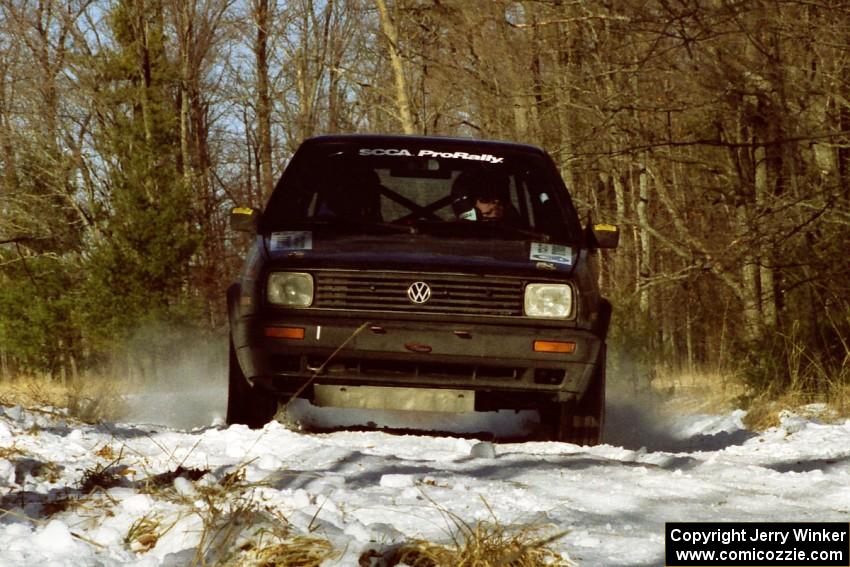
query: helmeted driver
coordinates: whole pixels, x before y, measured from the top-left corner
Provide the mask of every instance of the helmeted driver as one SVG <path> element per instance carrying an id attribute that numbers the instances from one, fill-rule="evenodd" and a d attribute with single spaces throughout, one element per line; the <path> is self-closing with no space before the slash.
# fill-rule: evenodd
<path id="1" fill-rule="evenodd" d="M 510 206 L 509 187 L 507 177 L 496 171 L 481 170 L 466 171 L 460 174 L 452 185 L 453 209 L 458 218 L 463 220 L 480 221 L 499 220 L 505 218 L 507 211 Z"/>

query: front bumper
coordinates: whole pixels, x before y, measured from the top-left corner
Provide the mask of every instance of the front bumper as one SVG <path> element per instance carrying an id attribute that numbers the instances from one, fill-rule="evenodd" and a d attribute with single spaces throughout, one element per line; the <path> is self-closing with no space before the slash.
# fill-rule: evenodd
<path id="1" fill-rule="evenodd" d="M 251 317 L 239 319 L 233 327 L 233 338 L 241 368 L 250 382 L 283 395 L 293 393 L 308 383 L 301 394 L 313 399 L 312 384 L 382 386 L 475 390 L 483 405 L 489 396 L 497 398 L 499 407 L 523 406 L 526 398 L 566 401 L 582 395 L 592 379 L 601 346 L 601 338 L 589 331 L 571 328 L 506 325 L 495 323 L 461 323 L 388 318 L 362 319 L 313 313 L 282 317 Z M 534 340 L 570 341 L 577 345 L 572 353 L 542 353 L 533 351 Z M 282 339 L 267 336 L 267 328 L 303 328 L 303 339 Z"/>

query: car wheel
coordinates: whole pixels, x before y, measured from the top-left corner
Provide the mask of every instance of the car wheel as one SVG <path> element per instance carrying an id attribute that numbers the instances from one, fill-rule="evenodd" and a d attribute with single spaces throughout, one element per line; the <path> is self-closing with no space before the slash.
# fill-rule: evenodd
<path id="1" fill-rule="evenodd" d="M 231 340 L 229 348 L 228 400 L 226 421 L 228 425 L 237 424 L 246 425 L 253 429 L 260 428 L 273 419 L 278 409 L 278 401 L 275 396 L 258 388 L 252 387 L 248 382 L 242 371 L 237 358 L 235 349 Z"/>
<path id="2" fill-rule="evenodd" d="M 549 421 L 552 426 L 553 434 L 553 440 L 572 443 L 577 445 L 590 446 L 599 444 L 601 440 L 605 409 L 606 355 L 605 348 L 603 344 L 598 360 L 595 374 L 588 389 L 580 400 L 575 400 L 555 403 L 551 409 Z"/>

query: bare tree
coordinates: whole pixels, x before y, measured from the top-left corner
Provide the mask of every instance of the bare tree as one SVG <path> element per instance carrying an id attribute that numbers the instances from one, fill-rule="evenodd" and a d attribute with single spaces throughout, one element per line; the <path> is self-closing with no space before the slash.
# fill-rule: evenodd
<path id="1" fill-rule="evenodd" d="M 407 82 L 399 49 L 399 40 L 397 30 L 384 0 L 375 0 L 380 16 L 381 28 L 386 41 L 389 57 L 392 65 L 395 84 L 395 94 L 398 117 L 404 134 L 411 134 L 415 132 L 408 96 Z"/>

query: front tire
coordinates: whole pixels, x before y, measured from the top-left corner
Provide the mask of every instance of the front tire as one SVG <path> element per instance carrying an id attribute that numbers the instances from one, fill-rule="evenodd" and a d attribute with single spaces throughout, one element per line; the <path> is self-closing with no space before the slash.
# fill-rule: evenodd
<path id="1" fill-rule="evenodd" d="M 271 394 L 249 384 L 239 364 L 234 345 L 231 339 L 229 347 L 228 397 L 226 421 L 227 425 L 242 424 L 254 429 L 261 428 L 275 417 L 278 409 L 278 400 Z"/>
<path id="2" fill-rule="evenodd" d="M 549 409 L 547 422 L 551 425 L 553 440 L 572 443 L 583 446 L 594 446 L 601 442 L 605 410 L 606 354 L 606 346 L 602 345 L 595 372 L 590 385 L 582 398 L 578 401 L 556 402 Z"/>

